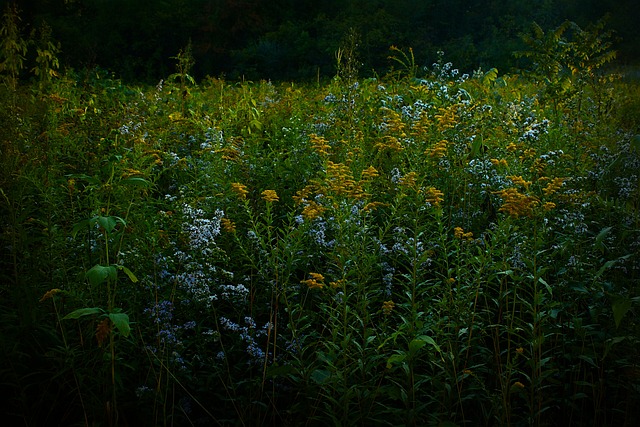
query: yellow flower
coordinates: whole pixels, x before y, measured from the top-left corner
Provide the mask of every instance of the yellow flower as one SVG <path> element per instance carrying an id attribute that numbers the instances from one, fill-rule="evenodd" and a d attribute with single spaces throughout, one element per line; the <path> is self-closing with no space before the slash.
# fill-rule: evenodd
<path id="1" fill-rule="evenodd" d="M 465 233 L 463 229 L 460 227 L 455 227 L 454 230 L 454 237 L 458 239 L 467 240 L 472 240 L 473 238 L 473 234 L 474 233 L 470 232 Z"/>
<path id="2" fill-rule="evenodd" d="M 393 310 L 395 306 L 395 302 L 391 300 L 383 302 L 382 309 L 384 315 L 390 315 Z"/>
<path id="3" fill-rule="evenodd" d="M 403 176 L 400 180 L 400 184 L 405 187 L 417 190 L 417 176 L 416 172 L 410 172 Z"/>
<path id="4" fill-rule="evenodd" d="M 439 205 L 443 200 L 444 202 L 443 194 L 442 192 L 434 187 L 430 187 L 425 190 L 426 196 L 426 202 L 434 206 L 439 206 Z"/>
<path id="5" fill-rule="evenodd" d="M 558 191 L 563 185 L 565 178 L 553 178 L 549 184 L 544 188 L 543 189 L 544 194 L 547 196 L 551 195 Z"/>
<path id="6" fill-rule="evenodd" d="M 267 202 L 275 202 L 279 201 L 279 198 L 275 190 L 264 190 L 261 194 L 263 199 Z"/>
<path id="7" fill-rule="evenodd" d="M 237 194 L 240 199 L 246 199 L 246 195 L 248 194 L 248 191 L 246 186 L 240 183 L 231 183 L 232 192 L 233 191 Z"/>
<path id="8" fill-rule="evenodd" d="M 522 354 L 524 352 L 524 348 L 523 347 L 520 347 L 516 348 L 516 351 L 518 354 Z"/>
<path id="9" fill-rule="evenodd" d="M 53 298 L 54 295 L 63 291 L 62 290 L 57 288 L 56 288 L 48 291 L 47 291 L 39 301 L 40 302 L 42 302 L 50 298 Z"/>
<path id="10" fill-rule="evenodd" d="M 435 115 L 437 122 L 438 131 L 442 132 L 447 129 L 453 128 L 456 122 L 456 110 L 458 106 L 454 105 L 448 108 L 439 108 L 439 114 Z"/>
<path id="11" fill-rule="evenodd" d="M 556 206 L 556 204 L 552 202 L 546 202 L 543 204 L 543 208 L 545 211 L 549 211 L 555 208 Z"/>
<path id="12" fill-rule="evenodd" d="M 317 153 L 321 155 L 327 155 L 329 154 L 328 150 L 331 148 L 324 137 L 320 136 L 316 134 L 310 134 L 310 141 L 312 146 Z"/>
<path id="13" fill-rule="evenodd" d="M 235 223 L 227 218 L 222 218 L 220 221 L 223 229 L 225 232 L 232 233 L 236 231 L 236 228 Z"/>
<path id="14" fill-rule="evenodd" d="M 539 203 L 539 200 L 535 197 L 519 193 L 516 188 L 509 188 L 495 193 L 500 195 L 505 201 L 498 211 L 505 212 L 513 217 L 526 216 L 530 216 L 532 213 L 533 207 Z"/>
<path id="15" fill-rule="evenodd" d="M 369 202 L 371 203 L 367 203 L 362 209 L 363 212 L 367 212 L 372 211 L 378 208 L 379 207 L 385 207 L 389 205 L 387 203 L 379 202 Z"/>
<path id="16" fill-rule="evenodd" d="M 506 148 L 508 150 L 506 151 L 512 152 L 516 151 L 517 147 L 517 145 L 516 144 L 512 142 L 513 143 L 508 144 Z"/>
<path id="17" fill-rule="evenodd" d="M 524 187 L 526 189 L 528 189 L 531 184 L 531 182 L 523 179 L 522 176 L 517 176 L 514 175 L 510 176 L 505 177 L 509 179 L 516 185 L 520 185 Z"/>
<path id="18" fill-rule="evenodd" d="M 449 144 L 450 143 L 446 140 L 441 140 L 441 141 L 437 143 L 434 147 L 430 148 L 425 151 L 425 154 L 430 156 L 434 158 L 441 158 L 447 155 L 447 148 Z"/>
<path id="19" fill-rule="evenodd" d="M 329 283 L 330 287 L 335 288 L 333 289 L 341 288 L 343 287 L 346 281 L 346 279 L 339 279 L 341 280 L 331 282 Z"/>
<path id="20" fill-rule="evenodd" d="M 498 160 L 499 159 L 492 158 L 494 159 L 490 159 L 491 163 L 495 166 L 502 166 L 507 167 L 508 165 L 507 160 L 503 158 Z"/>
<path id="21" fill-rule="evenodd" d="M 310 279 L 302 280 L 301 283 L 303 283 L 307 285 L 310 289 L 321 289 L 325 286 L 324 281 L 324 277 L 322 274 L 318 273 L 309 273 L 311 277 Z"/>
<path id="22" fill-rule="evenodd" d="M 369 166 L 368 168 L 363 170 L 361 174 L 361 179 L 364 180 L 370 180 L 380 175 L 379 174 L 378 172 L 373 166 Z"/>
<path id="23" fill-rule="evenodd" d="M 314 201 L 309 201 L 303 209 L 302 214 L 304 218 L 311 221 L 321 216 L 326 209 L 326 208 L 320 205 Z"/>

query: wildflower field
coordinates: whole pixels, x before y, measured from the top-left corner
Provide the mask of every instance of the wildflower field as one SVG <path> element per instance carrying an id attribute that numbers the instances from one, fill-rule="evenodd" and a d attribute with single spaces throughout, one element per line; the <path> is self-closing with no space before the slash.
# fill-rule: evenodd
<path id="1" fill-rule="evenodd" d="M 575 51 L 558 56 L 557 66 L 509 75 L 494 69 L 463 75 L 441 56 L 431 66 L 417 67 L 411 50 L 391 49 L 398 69 L 378 78 L 360 78 L 346 55 L 333 80 L 306 84 L 228 81 L 213 77 L 197 83 L 189 75 L 189 55 L 179 53 L 177 71 L 154 87 L 128 86 L 101 69 L 40 74 L 38 81 L 7 84 L 0 89 L 1 328 L 3 419 L 24 425 L 202 425 L 469 426 L 631 425 L 640 418 L 640 188 L 640 90 L 637 81 L 607 71 Z"/>

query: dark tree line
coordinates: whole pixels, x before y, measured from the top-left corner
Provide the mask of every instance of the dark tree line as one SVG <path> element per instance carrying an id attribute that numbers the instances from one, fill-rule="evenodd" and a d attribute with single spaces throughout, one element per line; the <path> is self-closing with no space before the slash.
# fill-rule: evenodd
<path id="1" fill-rule="evenodd" d="M 419 62 L 427 64 L 433 61 L 438 50 L 444 51 L 447 59 L 457 67 L 466 70 L 495 67 L 506 71 L 518 65 L 511 52 L 521 47 L 519 36 L 534 21 L 544 28 L 552 28 L 569 19 L 583 26 L 607 16 L 608 25 L 621 40 L 617 47 L 622 61 L 634 63 L 640 50 L 640 39 L 636 34 L 635 22 L 640 18 L 640 5 L 634 0 L 380 0 L 33 0 L 17 0 L 25 33 L 45 21 L 53 28 L 53 35 L 62 45 L 62 64 L 76 68 L 99 67 L 108 69 L 128 80 L 152 82 L 171 73 L 176 62 L 170 58 L 190 42 L 196 65 L 193 71 L 197 77 L 224 74 L 231 78 L 288 80 L 315 78 L 318 74 L 325 77 L 335 74 L 335 53 L 352 28 L 359 34 L 358 51 L 362 75 L 385 72 L 390 65 L 387 58 L 391 44 L 403 48 L 412 47 Z"/>

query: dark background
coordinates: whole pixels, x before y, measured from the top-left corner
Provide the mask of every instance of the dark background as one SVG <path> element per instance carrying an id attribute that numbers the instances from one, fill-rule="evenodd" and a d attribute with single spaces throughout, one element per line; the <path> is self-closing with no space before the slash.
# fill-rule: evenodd
<path id="1" fill-rule="evenodd" d="M 281 0 L 18 0 L 24 33 L 28 34 L 44 20 L 53 28 L 53 38 L 61 42 L 62 50 L 60 57 L 62 65 L 76 69 L 101 67 L 128 81 L 154 83 L 175 71 L 175 55 L 191 40 L 195 64 L 192 74 L 197 78 L 224 75 L 228 78 L 287 80 L 308 80 L 335 75 L 335 53 L 351 27 L 361 36 L 358 48 L 361 75 L 384 74 L 390 66 L 388 47 L 413 48 L 418 65 L 432 64 L 439 49 L 445 52 L 445 59 L 464 72 L 495 67 L 502 72 L 511 71 L 519 65 L 512 52 L 521 48 L 519 35 L 535 21 L 545 30 L 554 28 L 568 18 L 583 27 L 607 16 L 607 28 L 614 31 L 619 64 L 637 65 L 640 54 L 640 43 L 637 26 L 640 21 L 640 2 L 635 0 Z"/>

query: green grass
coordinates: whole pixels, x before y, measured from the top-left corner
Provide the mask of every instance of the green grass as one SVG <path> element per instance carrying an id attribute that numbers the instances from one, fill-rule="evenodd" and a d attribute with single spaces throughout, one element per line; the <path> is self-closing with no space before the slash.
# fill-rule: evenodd
<path id="1" fill-rule="evenodd" d="M 1 138 L 2 285 L 0 318 L 5 418 L 28 425 L 629 425 L 639 416 L 638 317 L 640 252 L 638 86 L 634 81 L 602 80 L 598 86 L 574 85 L 551 99 L 547 87 L 523 76 L 500 75 L 494 70 L 464 79 L 442 62 L 415 78 L 396 73 L 377 79 L 307 86 L 208 79 L 198 84 L 177 75 L 155 87 L 129 87 L 101 72 L 66 73 L 46 86 L 23 84 L 15 92 L 2 87 Z"/>

